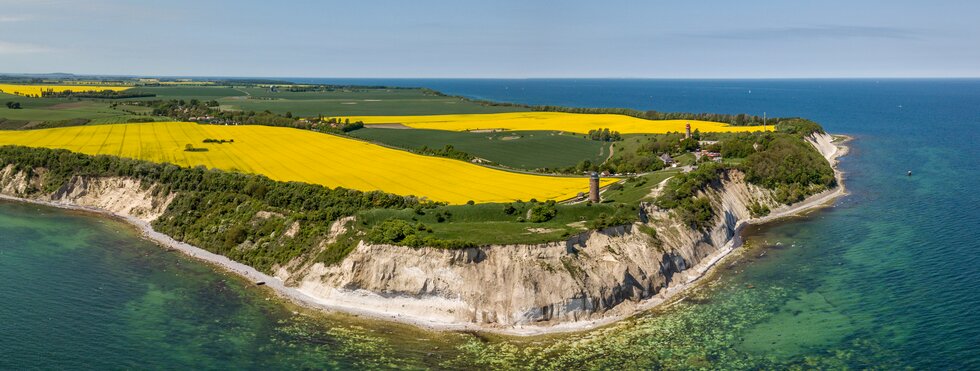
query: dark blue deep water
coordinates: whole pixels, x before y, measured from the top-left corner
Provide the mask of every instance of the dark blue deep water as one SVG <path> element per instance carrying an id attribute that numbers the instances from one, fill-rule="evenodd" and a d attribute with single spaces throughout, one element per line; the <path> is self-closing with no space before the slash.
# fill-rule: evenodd
<path id="1" fill-rule="evenodd" d="M 32 206 L 0 204 L 0 368 L 297 368 L 471 368 L 476 367 L 583 368 L 869 368 L 980 369 L 980 84 L 980 80 L 578 80 L 318 79 L 314 82 L 419 86 L 476 98 L 520 103 L 594 107 L 626 107 L 644 110 L 768 114 L 772 116 L 801 116 L 820 122 L 829 132 L 854 136 L 850 154 L 841 161 L 850 194 L 823 211 L 746 231 L 749 242 L 733 264 L 720 269 L 714 280 L 677 305 L 593 332 L 529 339 L 515 339 L 457 334 L 436 334 L 345 317 L 296 314 L 235 279 L 216 274 L 191 261 L 159 251 L 117 223 Z"/>

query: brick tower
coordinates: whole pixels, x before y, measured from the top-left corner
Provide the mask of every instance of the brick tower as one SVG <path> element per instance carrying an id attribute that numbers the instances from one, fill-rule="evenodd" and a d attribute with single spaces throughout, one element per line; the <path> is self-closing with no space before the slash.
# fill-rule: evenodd
<path id="1" fill-rule="evenodd" d="M 592 172 L 589 181 L 589 201 L 593 203 L 597 203 L 600 201 L 599 190 L 600 178 L 598 172 Z"/>

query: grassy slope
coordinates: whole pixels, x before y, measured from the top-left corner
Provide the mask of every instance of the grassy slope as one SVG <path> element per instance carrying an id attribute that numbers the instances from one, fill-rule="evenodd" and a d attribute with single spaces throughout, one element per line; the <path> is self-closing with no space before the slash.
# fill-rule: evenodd
<path id="1" fill-rule="evenodd" d="M 622 183 L 622 188 L 616 190 L 610 189 L 605 191 L 602 195 L 604 201 L 609 202 L 617 202 L 622 203 L 635 204 L 641 201 L 652 201 L 651 192 L 656 185 L 668 178 L 679 173 L 681 169 L 675 168 L 670 168 L 647 174 L 630 179 Z"/>
<path id="2" fill-rule="evenodd" d="M 657 136 L 656 135 L 646 134 L 628 134 L 630 135 L 625 135 L 623 140 L 614 143 L 614 158 L 617 158 L 626 153 L 633 153 L 642 148 L 643 145 L 646 144 L 648 138 Z M 694 163 L 694 156 L 689 153 L 674 153 L 670 155 L 682 166 L 691 165 Z"/>
<path id="3" fill-rule="evenodd" d="M 554 219 L 541 223 L 517 222 L 518 217 L 525 216 L 530 203 L 512 203 L 518 210 L 512 214 L 506 214 L 503 207 L 508 204 L 494 203 L 445 206 L 430 210 L 424 210 L 424 216 L 411 209 L 397 210 L 369 210 L 358 213 L 356 229 L 366 231 L 377 224 L 389 219 L 400 219 L 412 223 L 421 222 L 433 231 L 429 236 L 439 239 L 468 241 L 479 245 L 492 244 L 531 244 L 562 240 L 569 236 L 586 230 L 585 222 L 597 218 L 600 214 L 613 215 L 618 212 L 631 214 L 638 213 L 637 205 L 641 201 L 651 201 L 650 192 L 661 182 L 679 173 L 679 169 L 673 168 L 646 174 L 626 181 L 620 190 L 607 190 L 603 192 L 603 202 L 599 204 L 580 203 L 567 205 L 558 205 L 558 214 Z M 442 222 L 438 221 L 437 215 L 447 213 L 451 215 Z"/>
<path id="4" fill-rule="evenodd" d="M 613 214 L 618 206 L 610 204 L 592 204 L 558 205 L 559 211 L 554 219 L 542 223 L 516 222 L 518 217 L 525 215 L 529 203 L 522 204 L 516 203 L 518 211 L 510 215 L 504 212 L 505 204 L 490 203 L 473 205 L 446 206 L 427 211 L 421 216 L 411 209 L 395 210 L 385 209 L 364 211 L 358 214 L 358 228 L 367 230 L 371 226 L 386 220 L 401 219 L 413 222 L 420 222 L 432 229 L 432 237 L 443 239 L 457 239 L 482 244 L 521 244 L 540 243 L 559 240 L 575 233 L 585 231 L 584 221 L 593 219 L 602 213 Z M 442 212 L 448 212 L 452 215 L 445 222 L 438 222 L 436 215 Z"/>
<path id="5" fill-rule="evenodd" d="M 608 144 L 583 138 L 579 135 L 560 135 L 556 132 L 538 131 L 479 133 L 413 129 L 409 130 L 367 128 L 350 132 L 352 136 L 400 148 L 415 149 L 425 146 L 432 148 L 441 148 L 449 143 L 457 149 L 488 160 L 513 168 L 526 169 L 573 166 L 582 160 L 588 159 L 593 162 L 603 162 L 608 155 Z"/>

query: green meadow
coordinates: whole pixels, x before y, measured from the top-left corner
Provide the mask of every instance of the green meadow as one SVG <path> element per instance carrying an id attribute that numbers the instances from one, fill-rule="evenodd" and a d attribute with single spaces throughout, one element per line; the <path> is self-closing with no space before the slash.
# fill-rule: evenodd
<path id="1" fill-rule="evenodd" d="M 426 147 L 438 149 L 450 144 L 456 149 L 505 166 L 518 169 L 531 170 L 539 168 L 554 168 L 574 166 L 582 160 L 588 160 L 594 163 L 601 163 L 609 156 L 609 143 L 587 139 L 580 135 L 566 134 L 550 131 L 462 132 L 435 130 L 415 129 L 365 128 L 348 133 L 354 137 L 394 147 L 411 150 Z"/>

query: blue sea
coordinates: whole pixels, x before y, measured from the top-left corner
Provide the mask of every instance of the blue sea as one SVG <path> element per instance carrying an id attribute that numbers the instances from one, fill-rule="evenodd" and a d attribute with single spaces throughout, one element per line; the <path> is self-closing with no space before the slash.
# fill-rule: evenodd
<path id="1" fill-rule="evenodd" d="M 124 224 L 87 215 L 22 204 L 0 203 L 0 369 L 157 368 L 233 369 L 524 368 L 682 369 L 853 368 L 980 369 L 980 79 L 743 80 L 496 79 L 293 79 L 302 82 L 425 87 L 466 97 L 519 103 L 591 107 L 623 107 L 644 110 L 730 113 L 805 117 L 819 122 L 831 133 L 852 135 L 851 153 L 841 161 L 849 194 L 827 209 L 746 231 L 747 245 L 705 285 L 678 304 L 591 332 L 524 339 L 461 333 L 441 334 L 346 316 L 312 314 L 269 298 L 266 292 L 142 240 Z"/>

